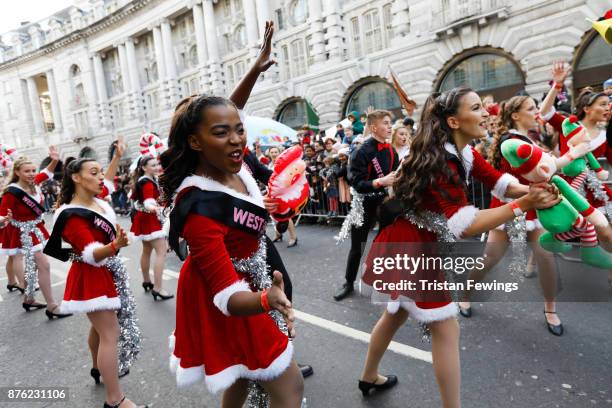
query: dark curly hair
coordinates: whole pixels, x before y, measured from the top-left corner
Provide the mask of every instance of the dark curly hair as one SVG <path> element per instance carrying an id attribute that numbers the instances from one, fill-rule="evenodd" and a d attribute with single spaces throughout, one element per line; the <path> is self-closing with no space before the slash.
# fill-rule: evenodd
<path id="1" fill-rule="evenodd" d="M 144 155 L 139 158 L 137 162 L 136 168 L 132 174 L 132 178 L 130 187 L 134 193 L 134 196 L 138 202 L 143 202 L 142 196 L 142 192 L 138 185 L 138 181 L 144 174 L 144 168 L 150 161 L 155 159 L 155 157 L 148 155 Z"/>
<path id="2" fill-rule="evenodd" d="M 194 172 L 199 161 L 198 152 L 192 150 L 188 142 L 189 136 L 195 134 L 199 125 L 205 121 L 205 110 L 211 107 L 223 105 L 235 107 L 233 103 L 226 98 L 201 94 L 203 95 L 193 95 L 184 99 L 178 103 L 173 116 L 168 141 L 168 148 L 160 157 L 160 162 L 164 171 L 159 180 L 162 193 L 162 200 L 166 206 L 170 205 L 173 195 L 183 180 Z"/>
<path id="3" fill-rule="evenodd" d="M 76 189 L 75 183 L 72 179 L 72 175 L 80 172 L 84 164 L 88 162 L 95 162 L 96 160 L 92 158 L 88 157 L 83 158 L 75 159 L 70 162 L 65 168 L 62 180 L 60 193 L 56 204 L 56 208 L 64 204 L 69 204 L 74 196 Z"/>
<path id="4" fill-rule="evenodd" d="M 398 176 L 393 186 L 396 197 L 402 201 L 403 208 L 407 210 L 411 209 L 415 210 L 421 208 L 427 198 L 426 193 L 431 188 L 436 189 L 440 178 L 445 178 L 455 185 L 465 187 L 459 176 L 452 173 L 447 164 L 447 154 L 445 143 L 453 144 L 452 131 L 445 120 L 456 113 L 464 96 L 474 91 L 469 88 L 459 87 L 442 94 L 434 93 L 426 100 L 416 133 L 412 139 L 410 154 L 406 158 L 401 166 Z M 440 191 L 445 199 L 451 199 L 447 192 Z"/>
<path id="5" fill-rule="evenodd" d="M 532 97 L 525 95 L 515 96 L 500 103 L 500 108 L 499 121 L 496 133 L 487 154 L 488 161 L 494 168 L 499 169 L 502 157 L 500 145 L 501 138 L 508 133 L 510 129 L 515 129 L 516 125 L 512 117 L 513 114 L 519 111 L 524 103 Z"/>

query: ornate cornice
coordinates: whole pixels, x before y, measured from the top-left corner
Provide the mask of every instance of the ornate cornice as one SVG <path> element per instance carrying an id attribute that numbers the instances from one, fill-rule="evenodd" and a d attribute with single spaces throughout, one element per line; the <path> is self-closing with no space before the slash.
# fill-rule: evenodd
<path id="1" fill-rule="evenodd" d="M 38 49 L 5 62 L 0 63 L 0 71 L 10 68 L 36 58 L 50 54 L 57 50 L 79 41 L 97 33 L 110 29 L 117 24 L 123 21 L 145 7 L 152 5 L 162 0 L 134 0 L 112 13 L 88 26 L 78 30 L 73 31 L 66 35 L 57 39 L 50 43 L 44 45 Z"/>

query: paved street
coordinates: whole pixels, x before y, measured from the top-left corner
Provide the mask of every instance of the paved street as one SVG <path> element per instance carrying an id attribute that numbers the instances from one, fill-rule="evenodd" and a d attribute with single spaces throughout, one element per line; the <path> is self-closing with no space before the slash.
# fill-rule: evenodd
<path id="1" fill-rule="evenodd" d="M 462 396 L 463 407 L 612 407 L 612 305 L 608 303 L 564 303 L 557 306 L 567 333 L 559 339 L 546 332 L 541 302 L 528 303 L 492 303 L 474 304 L 474 318 L 461 320 Z M 397 407 L 440 407 L 440 402 L 431 362 L 430 345 L 422 343 L 417 325 L 411 320 L 397 335 L 381 366 L 382 373 L 398 374 L 400 384 L 389 392 L 363 399 L 357 388 L 357 382 L 366 353 L 368 335 L 381 313 L 381 306 L 371 305 L 367 297 L 355 296 L 338 304 L 330 297 L 342 279 L 349 242 L 337 247 L 333 238 L 338 228 L 308 225 L 299 225 L 299 246 L 287 250 L 286 241 L 277 245 L 290 272 L 294 286 L 294 305 L 298 312 L 296 355 L 299 362 L 313 364 L 315 375 L 305 380 L 305 395 L 309 408 Z M 91 365 L 86 339 L 89 324 L 85 316 L 79 315 L 49 323 L 43 311 L 24 313 L 19 295 L 1 290 L 0 308 L 3 324 L 0 333 L 0 386 L 47 386 L 70 387 L 70 401 L 54 403 L 0 403 L 0 407 L 100 407 L 104 398 L 103 386 L 95 386 L 89 374 Z M 121 251 L 131 273 L 143 335 L 143 351 L 128 376 L 121 380 L 126 393 L 131 399 L 155 407 L 219 407 L 219 399 L 209 395 L 203 386 L 178 391 L 168 368 L 167 338 L 174 326 L 175 301 L 154 302 L 150 294 L 143 293 L 138 265 L 139 244 Z M 52 280 L 56 297 L 62 298 L 67 265 L 52 260 Z M 171 255 L 166 265 L 165 284 L 169 291 L 175 292 L 180 262 Z M 601 273 L 601 291 L 612 295 L 606 287 L 605 273 Z M 562 275 L 571 274 L 571 264 L 562 264 Z M 2 273 L 0 283 L 4 289 L 7 275 Z M 537 278 L 524 282 L 537 287 Z M 0 263 L 4 270 L 5 258 Z"/>

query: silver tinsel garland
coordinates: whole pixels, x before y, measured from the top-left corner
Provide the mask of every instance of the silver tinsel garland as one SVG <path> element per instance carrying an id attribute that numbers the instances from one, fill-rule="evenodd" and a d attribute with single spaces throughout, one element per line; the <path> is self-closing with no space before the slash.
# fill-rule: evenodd
<path id="1" fill-rule="evenodd" d="M 38 224 L 43 221 L 43 215 L 40 215 L 37 219 L 29 221 L 23 221 L 11 220 L 10 223 L 20 231 L 20 238 L 24 255 L 24 277 L 26 281 L 25 296 L 28 299 L 33 299 L 38 280 L 38 270 L 35 262 L 33 248 L 33 240 L 31 234 L 34 234 L 43 246 L 45 242 L 45 237 L 38 227 Z"/>
<path id="2" fill-rule="evenodd" d="M 608 220 L 612 221 L 612 204 L 609 199 L 606 189 L 605 189 L 602 181 L 597 178 L 596 174 L 593 170 L 589 170 L 587 173 L 585 182 L 587 187 L 593 194 L 594 198 L 600 201 L 604 202 L 605 214 L 607 216 Z"/>
<path id="3" fill-rule="evenodd" d="M 342 225 L 338 235 L 334 237 L 336 240 L 336 245 L 340 244 L 349 236 L 352 226 L 361 227 L 363 224 L 364 210 L 363 205 L 364 199 L 364 195 L 356 192 L 351 186 L 350 191 L 351 196 L 352 194 L 351 207 L 349 213 L 345 218 Z"/>
<path id="4" fill-rule="evenodd" d="M 134 297 L 130 289 L 129 280 L 129 275 L 127 269 L 121 260 L 116 256 L 108 257 L 105 267 L 109 269 L 112 274 L 115 285 L 121 304 L 121 308 L 117 313 L 120 330 L 120 334 L 118 342 L 118 351 L 119 375 L 125 374 L 133 363 L 140 351 L 141 339 L 141 335 L 136 314 L 136 305 Z M 71 261 L 84 262 L 81 256 L 72 253 Z"/>
<path id="5" fill-rule="evenodd" d="M 155 214 L 158 219 L 162 225 L 164 224 L 165 220 L 164 210 L 150 210 L 146 208 L 143 204 L 137 201 L 134 201 L 133 205 L 136 210 L 142 212 L 151 214 Z"/>
<path id="6" fill-rule="evenodd" d="M 269 274 L 269 268 L 266 262 L 266 248 L 265 235 L 260 238 L 258 250 L 250 257 L 245 259 L 240 259 L 232 258 L 231 260 L 236 270 L 249 276 L 249 281 L 252 288 L 259 291 L 272 287 L 272 279 Z M 270 405 L 269 396 L 262 386 L 254 381 L 249 381 L 247 407 L 252 408 L 269 408 Z M 281 312 L 277 310 L 270 310 L 269 314 L 282 332 L 288 336 L 288 327 Z M 306 408 L 306 400 L 304 399 L 302 403 L 302 408 Z"/>
<path id="7" fill-rule="evenodd" d="M 508 268 L 511 276 L 515 276 L 522 280 L 523 278 L 523 274 L 526 270 L 527 260 L 527 234 L 526 219 L 525 215 L 521 215 L 505 223 L 505 229 L 509 238 L 513 253 L 512 260 Z"/>

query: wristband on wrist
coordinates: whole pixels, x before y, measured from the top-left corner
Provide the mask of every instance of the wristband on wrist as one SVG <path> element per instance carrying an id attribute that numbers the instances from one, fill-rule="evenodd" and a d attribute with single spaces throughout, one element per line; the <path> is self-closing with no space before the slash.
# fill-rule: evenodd
<path id="1" fill-rule="evenodd" d="M 265 312 L 269 312 L 271 309 L 269 304 L 267 295 L 268 293 L 268 289 L 266 289 L 262 291 L 260 295 L 260 301 L 262 308 Z"/>
<path id="2" fill-rule="evenodd" d="M 558 90 L 562 90 L 564 85 L 562 84 L 564 83 L 559 83 L 555 82 L 554 84 L 554 88 Z"/>
<path id="3" fill-rule="evenodd" d="M 380 187 L 380 185 L 378 179 L 374 179 L 372 182 L 373 187 L 376 189 Z"/>
<path id="4" fill-rule="evenodd" d="M 520 216 L 524 214 L 517 201 L 515 200 L 509 203 L 512 210 L 515 216 Z"/>
<path id="5" fill-rule="evenodd" d="M 118 253 L 117 252 L 117 249 L 114 243 L 114 241 L 111 241 L 110 246 L 111 244 L 111 248 L 114 254 Z"/>

